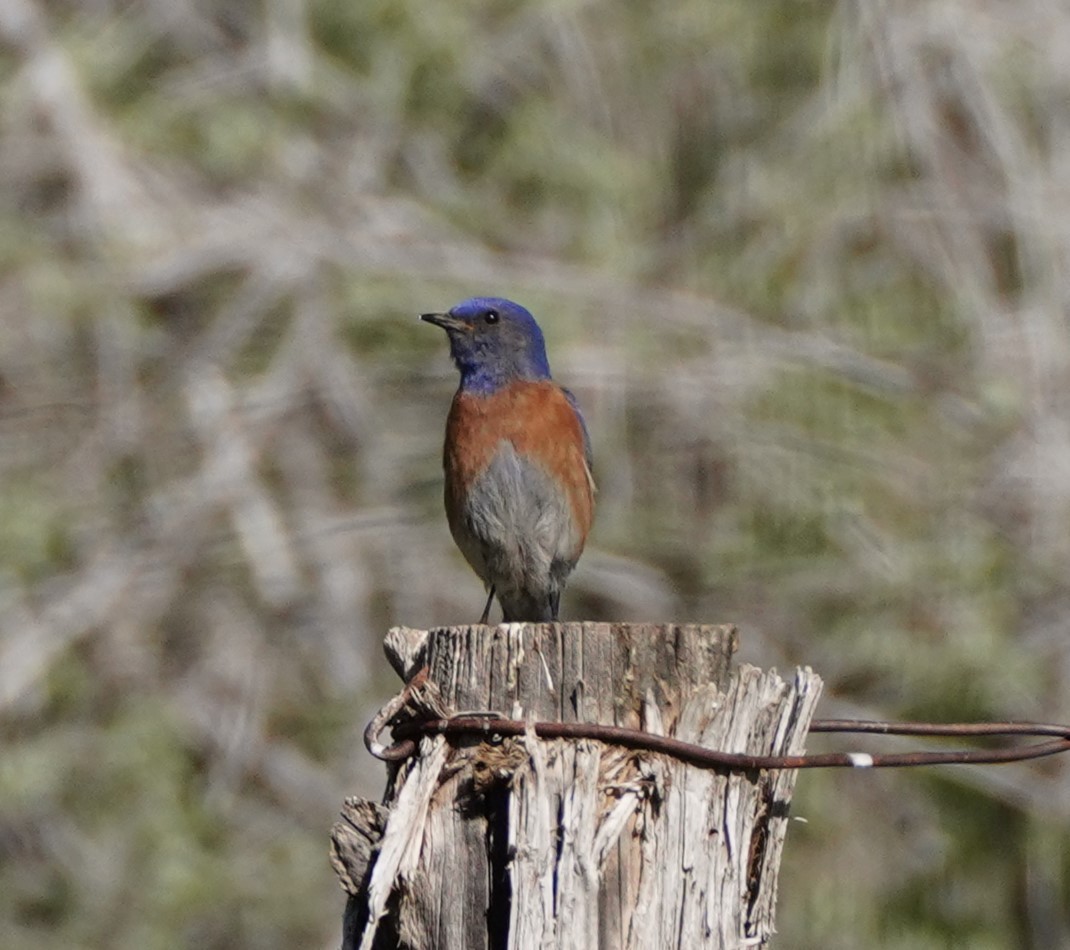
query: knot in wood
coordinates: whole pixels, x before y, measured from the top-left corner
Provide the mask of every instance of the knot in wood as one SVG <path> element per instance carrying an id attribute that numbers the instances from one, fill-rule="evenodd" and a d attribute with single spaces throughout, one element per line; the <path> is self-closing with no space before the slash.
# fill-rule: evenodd
<path id="1" fill-rule="evenodd" d="M 471 763 L 472 777 L 474 791 L 480 795 L 485 795 L 495 788 L 510 785 L 516 772 L 528 762 L 528 754 L 522 743 L 514 739 L 506 739 L 497 744 L 481 743 L 474 751 Z"/>

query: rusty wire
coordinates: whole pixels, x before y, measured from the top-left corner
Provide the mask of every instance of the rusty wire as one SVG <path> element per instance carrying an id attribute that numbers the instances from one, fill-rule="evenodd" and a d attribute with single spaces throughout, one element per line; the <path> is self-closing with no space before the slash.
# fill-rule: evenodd
<path id="1" fill-rule="evenodd" d="M 539 739 L 589 739 L 640 751 L 665 754 L 697 767 L 746 772 L 761 770 L 823 768 L 881 768 L 955 764 L 994 764 L 1028 760 L 1070 751 L 1070 725 L 1024 722 L 955 723 L 895 722 L 840 719 L 818 719 L 811 722 L 810 733 L 901 735 L 937 737 L 1000 737 L 1015 736 L 1048 737 L 1048 741 L 997 748 L 926 750 L 897 753 L 836 752 L 793 755 L 765 755 L 719 751 L 675 738 L 624 727 L 582 722 L 528 722 L 504 718 L 496 713 L 467 713 L 446 717 L 427 717 L 394 724 L 393 745 L 381 746 L 377 737 L 406 704 L 417 684 L 416 678 L 381 710 L 365 730 L 365 743 L 371 754 L 385 761 L 400 761 L 416 753 L 418 738 L 437 734 L 451 739 L 474 737 L 494 743 L 532 731 Z"/>

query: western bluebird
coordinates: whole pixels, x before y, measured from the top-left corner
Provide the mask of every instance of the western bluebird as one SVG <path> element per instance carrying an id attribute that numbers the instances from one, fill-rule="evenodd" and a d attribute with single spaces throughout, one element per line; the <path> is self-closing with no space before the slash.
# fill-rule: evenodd
<path id="1" fill-rule="evenodd" d="M 541 330 L 530 313 L 519 304 L 499 298 L 468 298 L 445 313 L 422 314 L 421 319 L 447 330 L 451 355 L 460 372 L 460 384 L 449 411 L 444 448 L 445 506 L 451 532 L 463 555 L 490 591 L 480 622 L 486 623 L 493 597 L 498 596 L 505 622 L 557 620 L 562 587 L 582 552 L 593 518 L 595 488 L 591 472 L 591 444 L 583 417 L 572 393 L 552 381 Z"/>

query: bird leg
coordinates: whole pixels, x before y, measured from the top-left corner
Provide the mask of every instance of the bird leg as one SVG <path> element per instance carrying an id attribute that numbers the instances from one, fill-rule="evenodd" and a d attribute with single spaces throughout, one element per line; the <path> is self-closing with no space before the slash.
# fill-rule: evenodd
<path id="1" fill-rule="evenodd" d="M 491 607 L 495 594 L 495 588 L 492 584 L 490 588 L 489 594 L 479 622 L 481 624 L 486 624 L 488 620 Z"/>

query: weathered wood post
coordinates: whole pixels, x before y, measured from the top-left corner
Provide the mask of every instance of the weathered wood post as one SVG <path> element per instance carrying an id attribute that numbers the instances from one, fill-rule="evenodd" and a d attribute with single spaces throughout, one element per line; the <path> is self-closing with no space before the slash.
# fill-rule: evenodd
<path id="1" fill-rule="evenodd" d="M 348 893 L 342 950 L 489 950 L 549 948 L 737 948 L 763 945 L 772 933 L 777 876 L 795 773 L 790 771 L 735 773 L 694 767 L 669 756 L 585 739 L 538 739 L 532 729 L 517 738 L 423 736 L 417 753 L 392 768 L 383 805 L 349 798 L 332 833 L 332 860 Z M 789 681 L 749 666 L 731 668 L 737 633 L 729 626 L 568 623 L 454 627 L 425 631 L 396 628 L 387 636 L 387 656 L 406 681 L 426 665 L 427 683 L 411 694 L 412 703 L 439 716 L 480 710 L 527 721 L 587 722 L 638 728 L 727 751 L 766 754 L 800 753 L 821 683 L 810 670 L 798 670 Z"/>

